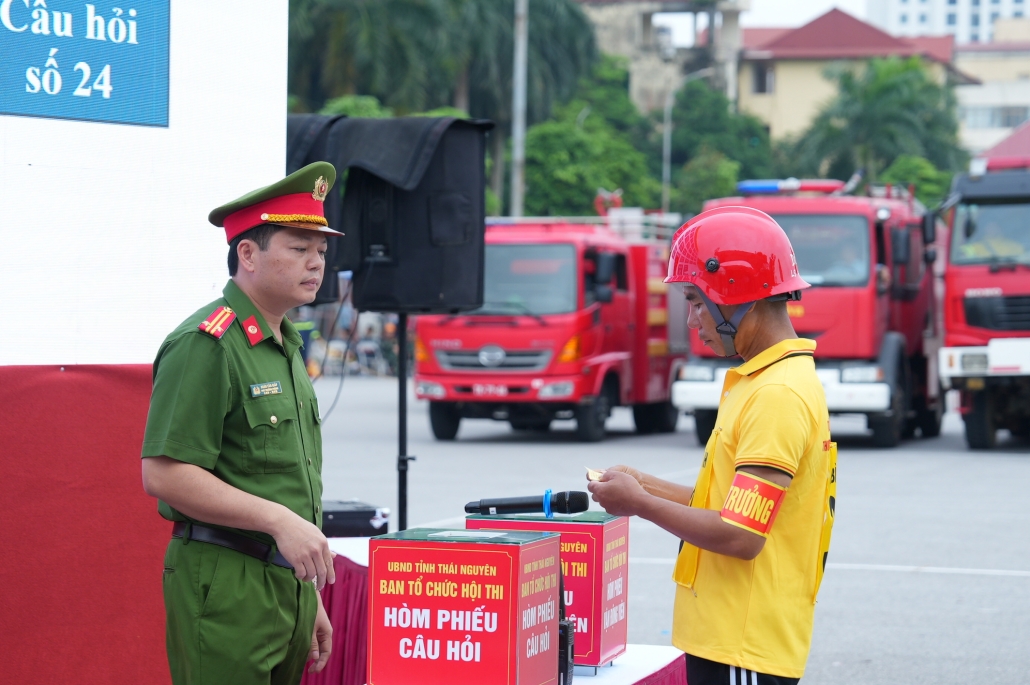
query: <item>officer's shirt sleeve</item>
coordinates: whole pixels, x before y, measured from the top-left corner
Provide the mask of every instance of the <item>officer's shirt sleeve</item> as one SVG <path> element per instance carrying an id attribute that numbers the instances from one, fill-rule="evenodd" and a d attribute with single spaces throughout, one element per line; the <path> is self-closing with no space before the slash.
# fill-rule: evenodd
<path id="1" fill-rule="evenodd" d="M 737 442 L 735 456 L 735 469 L 745 466 L 759 466 L 777 469 L 793 477 L 799 466 L 802 456 L 806 451 L 815 434 L 815 420 L 806 404 L 796 392 L 786 385 L 768 385 L 757 390 L 741 413 L 737 429 Z"/>
<path id="2" fill-rule="evenodd" d="M 188 333 L 166 343 L 155 362 L 154 384 L 143 444 L 142 457 L 164 456 L 213 470 L 220 454 L 225 416 L 230 408 L 231 379 L 227 358 L 218 340 L 204 334 Z"/>

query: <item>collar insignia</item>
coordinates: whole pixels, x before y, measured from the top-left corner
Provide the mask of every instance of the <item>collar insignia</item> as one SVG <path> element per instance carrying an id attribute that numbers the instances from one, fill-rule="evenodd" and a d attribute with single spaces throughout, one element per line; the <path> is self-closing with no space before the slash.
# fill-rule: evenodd
<path id="1" fill-rule="evenodd" d="M 264 339 L 264 335 L 257 321 L 256 316 L 252 315 L 241 323 L 249 343 L 253 347 Z"/>
<path id="2" fill-rule="evenodd" d="M 325 199 L 328 191 L 328 183 L 324 177 L 320 176 L 316 179 L 314 190 L 312 193 L 312 198 L 323 203 Z"/>

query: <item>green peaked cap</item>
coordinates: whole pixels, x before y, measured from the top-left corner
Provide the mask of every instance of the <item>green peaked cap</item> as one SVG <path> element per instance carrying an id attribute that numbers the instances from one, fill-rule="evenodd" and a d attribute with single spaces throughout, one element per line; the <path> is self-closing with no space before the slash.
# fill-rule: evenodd
<path id="1" fill-rule="evenodd" d="M 289 175 L 281 180 L 262 188 L 250 192 L 211 211 L 209 215 L 209 222 L 216 226 L 222 227 L 226 217 L 238 211 L 267 200 L 286 195 L 312 192 L 319 178 L 324 178 L 330 191 L 333 187 L 336 177 L 336 171 L 331 163 L 320 161 L 308 165 Z"/>

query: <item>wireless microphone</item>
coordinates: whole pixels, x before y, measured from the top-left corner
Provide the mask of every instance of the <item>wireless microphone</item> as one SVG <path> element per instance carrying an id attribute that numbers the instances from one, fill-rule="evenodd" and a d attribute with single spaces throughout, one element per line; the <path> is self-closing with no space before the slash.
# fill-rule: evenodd
<path id="1" fill-rule="evenodd" d="M 569 514 L 585 512 L 589 509 L 589 498 L 587 492 L 575 491 L 568 491 L 553 493 L 548 489 L 542 498 L 538 496 L 486 499 L 470 502 L 465 505 L 465 512 L 470 514 L 493 515 L 502 515 L 524 513 L 543 513 L 549 517 L 554 513 Z"/>

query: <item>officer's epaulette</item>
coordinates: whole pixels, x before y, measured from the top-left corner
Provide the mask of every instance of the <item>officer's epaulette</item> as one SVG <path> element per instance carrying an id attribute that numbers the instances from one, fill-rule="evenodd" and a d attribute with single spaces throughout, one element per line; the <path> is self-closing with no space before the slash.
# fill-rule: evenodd
<path id="1" fill-rule="evenodd" d="M 230 307 L 222 306 L 216 309 L 209 317 L 199 324 L 199 330 L 210 335 L 216 339 L 220 339 L 228 329 L 231 324 L 236 318 L 236 314 Z"/>

